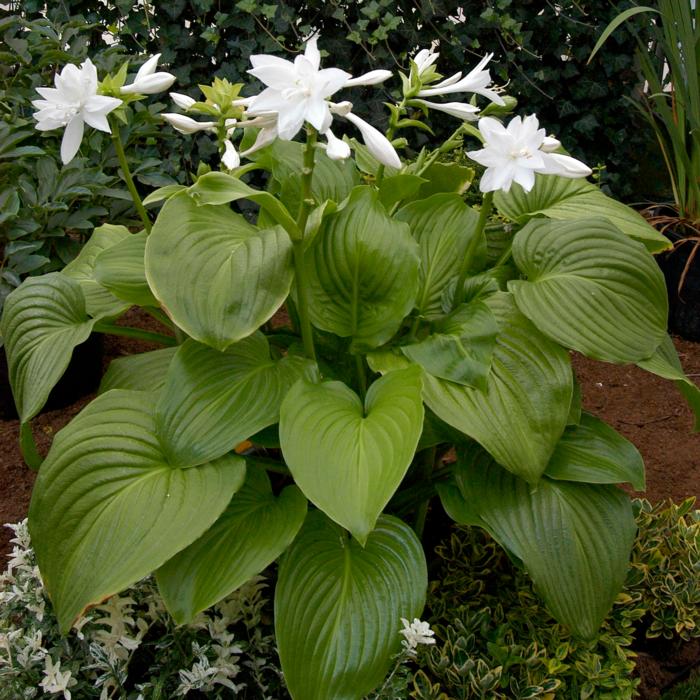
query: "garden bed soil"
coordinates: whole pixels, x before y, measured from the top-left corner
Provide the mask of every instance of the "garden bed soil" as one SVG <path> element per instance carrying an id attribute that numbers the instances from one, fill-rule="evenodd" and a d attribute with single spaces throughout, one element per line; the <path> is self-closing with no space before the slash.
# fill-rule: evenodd
<path id="1" fill-rule="evenodd" d="M 691 412 L 673 384 L 633 366 L 621 366 L 597 363 L 574 353 L 573 364 L 582 387 L 583 407 L 607 422 L 637 446 L 646 461 L 647 487 L 645 493 L 634 493 L 654 502 L 670 498 L 677 502 L 694 495 L 700 500 L 700 434 L 692 434 L 693 420 Z M 24 465 L 18 446 L 18 420 L 0 420 L 0 524 L 15 522 L 26 516 L 35 474 Z M 660 698 L 665 688 L 686 676 L 689 671 L 700 663 L 700 642 L 696 641 L 676 649 L 644 649 L 638 657 L 638 671 L 642 677 L 639 697 L 648 700 Z M 91 394 L 62 409 L 46 412 L 32 421 L 39 452 L 46 453 L 55 434 L 95 396 Z M 156 348 L 148 343 L 108 335 L 104 340 L 104 369 L 113 358 Z M 696 383 L 700 381 L 700 344 L 673 338 L 685 371 Z M 157 322 L 131 311 L 121 322 L 151 330 L 164 331 Z M 0 562 L 9 551 L 10 529 L 0 527 Z"/>

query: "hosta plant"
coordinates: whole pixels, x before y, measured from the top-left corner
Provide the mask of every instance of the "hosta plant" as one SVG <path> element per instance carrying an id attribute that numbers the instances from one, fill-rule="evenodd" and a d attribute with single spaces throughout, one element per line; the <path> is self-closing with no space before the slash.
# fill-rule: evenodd
<path id="1" fill-rule="evenodd" d="M 684 375 L 666 329 L 667 305 L 664 281 L 651 255 L 668 244 L 635 213 L 583 179 L 591 172 L 541 129 L 535 116 L 507 118 L 513 103 L 491 88 L 486 56 L 472 71 L 443 78 L 437 71 L 437 52 L 421 50 L 401 78 L 401 97 L 391 104 L 386 134 L 355 115 L 351 101 L 334 101 L 336 94 L 356 86 L 384 84 L 392 75 L 385 70 L 354 77 L 338 68 L 322 68 L 314 37 L 293 62 L 274 56 L 253 56 L 251 74 L 266 86 L 260 93 L 221 80 L 203 88 L 204 101 L 177 94 L 168 122 L 181 132 L 209 131 L 219 146 L 222 168 L 202 174 L 191 186 L 169 186 L 150 194 L 143 204 L 163 203 L 156 219 L 142 205 L 143 232 L 104 225 L 65 271 L 30 279 L 8 298 L 2 323 L 26 456 L 35 463 L 30 424 L 78 343 L 94 331 L 126 333 L 162 342 L 164 348 L 112 362 L 96 397 L 58 436 L 39 469 L 28 522 L 44 582 L 64 631 L 86 610 L 153 571 L 165 604 L 177 623 L 186 623 L 277 560 L 275 635 L 286 682 L 294 699 L 360 698 L 381 684 L 398 650 L 401 619 L 419 618 L 426 596 L 427 566 L 420 538 L 436 493 L 453 519 L 485 528 L 529 574 L 551 613 L 578 637 L 593 638 L 624 582 L 636 528 L 630 501 L 616 483 L 644 487 L 643 461 L 633 446 L 600 420 L 582 410 L 568 350 L 608 362 L 635 363 L 676 383 L 697 411 L 699 391 Z M 455 134 L 435 151 L 410 151 L 411 129 L 430 130 L 429 115 L 436 112 L 458 120 Z M 163 334 L 115 325 L 115 320 L 135 303 L 164 323 Z M 122 99 L 125 72 L 105 78 L 96 90 L 103 98 Z M 70 125 L 76 111 L 63 101 L 58 116 L 43 104 L 41 118 Z M 470 188 L 484 196 L 477 209 L 464 203 Z M 472 102 L 445 102 L 444 95 L 470 93 Z M 349 122 L 363 141 L 339 134 Z M 463 164 L 462 148 L 480 171 Z"/>

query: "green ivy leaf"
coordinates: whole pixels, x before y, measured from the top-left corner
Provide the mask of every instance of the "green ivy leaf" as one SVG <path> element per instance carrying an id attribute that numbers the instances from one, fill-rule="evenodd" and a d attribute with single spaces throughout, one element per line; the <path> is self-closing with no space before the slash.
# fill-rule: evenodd
<path id="1" fill-rule="evenodd" d="M 216 520 L 245 479 L 245 461 L 238 456 L 228 456 L 200 467 L 176 468 L 168 463 L 157 438 L 153 419 L 154 397 L 146 392 L 114 390 L 98 397 L 57 435 L 48 456 L 42 465 L 33 492 L 29 517 L 29 527 L 43 581 L 53 603 L 62 633 L 66 633 L 74 621 L 89 607 L 135 583 L 202 535 Z"/>
<path id="2" fill-rule="evenodd" d="M 282 451 L 296 482 L 307 497 L 333 520 L 347 529 L 364 545 L 378 517 L 400 484 L 411 462 L 422 430 L 423 416 L 420 369 L 414 367 L 389 373 L 372 384 L 363 403 L 356 394 L 345 385 L 337 381 L 318 384 L 300 381 L 291 389 L 282 405 L 280 420 L 280 436 Z"/>
<path id="3" fill-rule="evenodd" d="M 382 516 L 363 547 L 321 513 L 316 511 L 310 513 L 303 528 L 282 562 L 275 592 L 275 633 L 286 683 L 295 700 L 359 700 L 380 684 L 385 677 L 400 646 L 401 619 L 419 617 L 423 609 L 427 585 L 427 568 L 422 547 L 412 530 L 401 521 L 390 516 Z"/>

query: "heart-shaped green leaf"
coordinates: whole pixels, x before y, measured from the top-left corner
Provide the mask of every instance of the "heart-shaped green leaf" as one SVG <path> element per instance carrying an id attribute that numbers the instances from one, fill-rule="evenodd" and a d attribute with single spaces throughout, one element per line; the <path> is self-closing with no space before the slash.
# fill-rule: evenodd
<path id="1" fill-rule="evenodd" d="M 378 200 L 377 192 L 368 187 L 357 187 L 343 208 L 327 217 L 314 243 L 307 252 L 307 259 L 310 290 L 310 313 L 312 321 L 317 327 L 343 337 L 352 337 L 355 348 L 375 347 L 390 339 L 413 306 L 418 286 L 418 246 L 411 237 L 407 225 L 390 218 Z"/>
<path id="2" fill-rule="evenodd" d="M 10 382 L 21 422 L 27 422 L 38 413 L 45 403 L 51 390 L 67 368 L 74 348 L 88 338 L 96 321 L 88 317 L 85 307 L 85 299 L 81 287 L 77 281 L 59 273 L 52 273 L 38 277 L 30 277 L 6 298 L 0 329 L 4 342 L 7 356 Z"/>
<path id="3" fill-rule="evenodd" d="M 294 238 L 302 238 L 296 223 L 282 203 L 274 196 L 266 191 L 255 190 L 237 178 L 221 172 L 210 172 L 201 176 L 194 185 L 188 188 L 187 192 L 191 198 L 199 204 L 225 204 L 242 199 L 248 199 L 259 204 L 276 223 L 280 225 Z"/>
<path id="4" fill-rule="evenodd" d="M 457 276 L 463 260 L 468 257 L 470 269 L 476 270 L 483 266 L 486 256 L 486 240 L 484 234 L 477 235 L 478 215 L 456 194 L 436 194 L 427 199 L 417 201 L 403 207 L 395 217 L 409 224 L 413 236 L 419 244 L 420 263 L 420 286 L 416 304 L 419 314 L 430 319 L 442 316 L 441 298 L 446 287 L 452 278 Z"/>
<path id="5" fill-rule="evenodd" d="M 603 217 L 569 222 L 553 222 L 540 219 L 532 221 L 515 236 L 512 254 L 519 269 L 527 275 L 527 280 L 512 280 L 508 285 L 520 310 L 543 332 L 561 344 L 595 359 L 617 363 L 636 362 L 650 356 L 666 335 L 668 304 L 663 275 L 652 257 L 641 245 L 622 234 Z"/>
<path id="6" fill-rule="evenodd" d="M 78 281 L 85 297 L 87 312 L 94 317 L 101 317 L 116 316 L 122 313 L 128 308 L 128 304 L 118 298 L 108 289 L 103 286 L 96 277 L 96 260 L 103 253 L 127 238 L 131 235 L 126 227 L 104 224 L 95 230 L 76 258 L 65 266 L 61 273 Z"/>
<path id="7" fill-rule="evenodd" d="M 498 331 L 498 326 L 494 314 L 484 302 L 476 301 L 460 306 L 448 316 L 435 324 L 434 332 L 419 343 L 402 346 L 401 350 L 408 358 L 420 365 L 433 376 L 468 386 L 485 389 L 487 377 L 490 369 Z"/>
<path id="8" fill-rule="evenodd" d="M 456 478 L 464 509 L 454 509 L 455 493 L 449 494 L 444 504 L 458 520 L 485 527 L 497 541 L 523 562 L 538 591 L 555 617 L 579 636 L 593 639 L 623 586 L 636 530 L 630 499 L 620 490 L 610 485 L 596 485 L 541 479 L 536 489 L 499 466 L 477 446 L 462 451 Z"/>
<path id="9" fill-rule="evenodd" d="M 637 363 L 639 367 L 660 377 L 674 381 L 675 385 L 686 400 L 695 416 L 695 423 L 694 430 L 700 433 L 700 388 L 689 379 L 684 372 L 670 336 L 667 335 L 652 356 Z"/>
<path id="10" fill-rule="evenodd" d="M 588 218 L 593 212 L 608 219 L 612 224 L 626 235 L 643 243 L 650 252 L 655 253 L 672 247 L 667 239 L 646 222 L 641 215 L 629 207 L 607 196 L 596 186 L 583 180 L 562 178 L 545 175 L 538 175 L 533 189 L 527 194 L 520 185 L 514 184 L 508 193 L 498 192 L 495 197 L 495 202 L 499 211 L 522 225 L 534 217 L 543 216 L 556 220 L 573 221 Z"/>
<path id="11" fill-rule="evenodd" d="M 253 226 L 226 206 L 197 205 L 186 193 L 179 193 L 168 200 L 161 211 L 146 244 L 146 274 L 149 285 L 155 296 L 165 307 L 176 324 L 194 338 L 220 350 L 249 335 L 272 316 L 288 295 L 292 280 L 292 244 L 286 232 L 280 227 L 262 230 Z"/>
<path id="12" fill-rule="evenodd" d="M 94 274 L 97 281 L 120 299 L 142 306 L 158 306 L 158 303 L 150 289 L 146 280 L 144 259 L 147 235 L 143 232 L 131 235 L 99 254 L 96 259 Z"/>
<path id="13" fill-rule="evenodd" d="M 86 608 L 127 587 L 148 574 L 195 540 L 215 522 L 245 478 L 245 461 L 238 456 L 228 456 L 199 467 L 177 468 L 168 464 L 157 438 L 153 419 L 154 397 L 150 393 L 114 390 L 98 397 L 58 434 L 46 459 L 42 464 L 32 497 L 29 518 L 29 527 L 43 581 L 54 605 L 61 629 L 65 634 L 74 621 Z"/>
<path id="14" fill-rule="evenodd" d="M 637 491 L 645 490 L 645 476 L 643 459 L 636 447 L 603 421 L 589 414 L 583 412 L 578 425 L 567 427 L 555 449 L 545 473 L 547 477 L 559 480 L 609 484 L 630 483 Z"/>
<path id="15" fill-rule="evenodd" d="M 427 585 L 427 569 L 421 545 L 412 530 L 401 521 L 390 516 L 382 516 L 363 547 L 318 511 L 310 513 L 303 528 L 282 562 L 275 593 L 275 633 L 286 683 L 294 700 L 359 700 L 381 683 L 400 647 L 401 618 L 419 617 L 423 609 Z"/>
<path id="16" fill-rule="evenodd" d="M 267 338 L 258 332 L 232 346 L 223 353 L 191 340 L 186 341 L 178 350 L 169 368 L 166 382 L 157 407 L 156 425 L 166 454 L 172 464 L 183 465 L 203 463 L 224 454 L 255 433 L 279 420 L 280 406 L 289 388 L 302 376 L 314 377 L 314 365 L 308 360 L 299 356 L 289 355 L 279 360 L 271 360 Z"/>
<path id="17" fill-rule="evenodd" d="M 98 393 L 104 393 L 112 389 L 122 389 L 140 391 L 159 392 L 163 387 L 170 364 L 177 350 L 177 346 L 118 358 L 112 360 L 102 379 Z"/>
<path id="18" fill-rule="evenodd" d="M 296 486 L 286 487 L 277 498 L 273 495 L 268 477 L 262 469 L 248 468 L 245 485 L 233 497 L 228 507 L 212 527 L 188 547 L 177 554 L 156 572 L 157 582 L 167 608 L 178 624 L 189 623 L 196 614 L 214 604 L 238 588 L 273 562 L 292 543 L 303 523 L 307 512 L 307 501 Z"/>
<path id="19" fill-rule="evenodd" d="M 364 405 L 357 395 L 345 385 L 337 381 L 320 384 L 300 381 L 289 392 L 282 405 L 280 420 L 280 437 L 283 454 L 296 482 L 308 499 L 335 521 L 347 529 L 364 544 L 378 517 L 400 484 L 412 460 L 421 432 L 424 412 L 421 396 L 421 372 L 418 366 L 389 373 L 372 384 L 367 394 Z"/>
<path id="20" fill-rule="evenodd" d="M 496 315 L 500 329 L 485 390 L 480 390 L 439 379 L 425 372 L 423 394 L 426 404 L 440 419 L 480 443 L 507 469 L 534 484 L 544 471 L 567 423 L 572 399 L 573 381 L 569 357 L 565 350 L 545 337 L 519 312 L 508 294 L 498 293 L 488 298 L 488 304 Z M 372 368 L 381 373 L 404 365 L 409 362 L 394 354 L 376 352 L 367 357 Z"/>

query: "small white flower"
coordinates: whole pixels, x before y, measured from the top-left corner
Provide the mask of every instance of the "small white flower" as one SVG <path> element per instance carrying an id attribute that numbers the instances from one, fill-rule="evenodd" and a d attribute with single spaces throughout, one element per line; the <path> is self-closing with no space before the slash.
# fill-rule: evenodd
<path id="1" fill-rule="evenodd" d="M 479 108 L 469 104 L 456 102 L 442 103 L 437 103 L 424 100 L 417 100 L 417 102 L 431 109 L 444 112 L 454 117 L 468 121 L 475 121 L 478 117 Z"/>
<path id="2" fill-rule="evenodd" d="M 166 72 L 156 72 L 157 64 L 161 54 L 159 53 L 148 59 L 139 69 L 134 79 L 133 83 L 123 86 L 120 91 L 123 94 L 141 94 L 146 95 L 155 94 L 168 89 L 176 80 L 175 76 Z"/>
<path id="3" fill-rule="evenodd" d="M 437 60 L 440 54 L 433 51 L 431 47 L 430 49 L 422 49 L 412 59 L 417 68 L 419 78 L 423 77 L 425 73 Z"/>
<path id="4" fill-rule="evenodd" d="M 112 133 L 106 115 L 122 104 L 122 100 L 97 94 L 98 83 L 96 67 L 87 58 L 79 68 L 72 64 L 65 66 L 62 71 L 55 76 L 55 88 L 37 88 L 37 91 L 44 99 L 31 102 L 38 110 L 33 116 L 37 120 L 36 129 L 44 131 L 65 127 L 60 151 L 63 164 L 69 163 L 77 153 L 81 143 L 85 124 L 107 133 Z"/>
<path id="5" fill-rule="evenodd" d="M 429 97 L 446 94 L 451 94 L 461 92 L 469 92 L 482 95 L 500 106 L 505 104 L 502 98 L 494 91 L 488 88 L 491 82 L 490 71 L 485 68 L 494 55 L 488 53 L 464 78 L 458 73 L 436 84 L 422 90 L 418 93 L 418 97 Z"/>
<path id="6" fill-rule="evenodd" d="M 216 128 L 217 123 L 212 121 L 204 122 L 199 122 L 187 116 L 174 113 L 165 113 L 161 115 L 176 131 L 186 135 Z"/>
<path id="7" fill-rule="evenodd" d="M 237 168 L 240 164 L 240 157 L 233 144 L 228 138 L 224 141 L 225 149 L 224 153 L 221 158 L 221 161 L 226 168 L 230 170 Z"/>
<path id="8" fill-rule="evenodd" d="M 169 94 L 176 106 L 186 111 L 190 109 L 197 101 L 187 95 L 175 92 L 170 92 Z"/>
<path id="9" fill-rule="evenodd" d="M 382 83 L 394 75 L 391 71 L 385 70 L 374 70 L 355 78 L 348 79 L 343 87 L 370 86 Z"/>
<path id="10" fill-rule="evenodd" d="M 326 149 L 326 153 L 331 160 L 346 160 L 351 154 L 350 146 L 344 141 L 336 137 L 330 129 L 328 129 L 325 135 L 327 138 L 328 143 Z"/>
<path id="11" fill-rule="evenodd" d="M 402 644 L 407 652 L 411 655 L 415 654 L 416 647 L 421 644 L 428 645 L 435 644 L 434 633 L 431 629 L 429 623 L 416 618 L 410 623 L 406 618 L 400 618 L 404 628 L 398 631 L 405 637 Z"/>
<path id="12" fill-rule="evenodd" d="M 381 132 L 359 117 L 351 112 L 349 112 L 344 116 L 360 130 L 364 142 L 370 152 L 381 164 L 398 169 L 402 167 L 401 161 L 392 144 Z"/>
<path id="13" fill-rule="evenodd" d="M 484 166 L 486 170 L 480 182 L 481 191 L 486 192 L 498 190 L 509 191 L 513 182 L 520 184 L 527 193 L 534 187 L 536 173 L 551 174 L 571 178 L 587 177 L 592 171 L 586 165 L 568 156 L 548 152 L 542 149 L 546 136 L 545 130 L 540 128 L 536 115 L 530 115 L 523 119 L 519 116 L 512 119 L 506 128 L 496 119 L 488 117 L 480 118 L 478 128 L 484 138 L 484 146 L 481 150 L 467 152 L 469 157 Z M 552 148 L 554 139 L 547 141 L 545 148 Z"/>

